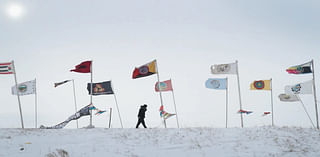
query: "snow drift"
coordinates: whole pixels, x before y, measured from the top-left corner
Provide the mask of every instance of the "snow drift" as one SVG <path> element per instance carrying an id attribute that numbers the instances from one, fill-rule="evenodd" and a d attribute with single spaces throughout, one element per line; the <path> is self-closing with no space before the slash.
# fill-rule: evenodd
<path id="1" fill-rule="evenodd" d="M 155 129 L 106 129 L 102 128 L 86 129 L 79 129 L 45 130 L 39 129 L 0 129 L 0 157 L 14 157 L 18 156 L 29 157 L 43 156 L 50 157 L 60 156 L 81 157 L 98 157 L 102 156 L 115 157 L 160 157 L 164 156 L 175 157 L 197 157 L 228 156 L 226 157 L 241 156 L 245 157 L 252 156 L 285 156 L 289 157 L 302 156 L 320 156 L 320 131 L 313 129 L 291 127 L 293 128 L 283 127 L 258 127 L 254 128 L 230 128 L 226 129 L 220 128 L 202 128 L 162 129 L 159 128 Z"/>

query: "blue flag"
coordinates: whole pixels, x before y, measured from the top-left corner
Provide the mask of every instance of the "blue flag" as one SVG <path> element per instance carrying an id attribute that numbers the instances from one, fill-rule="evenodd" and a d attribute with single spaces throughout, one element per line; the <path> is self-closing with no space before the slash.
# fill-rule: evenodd
<path id="1" fill-rule="evenodd" d="M 206 88 L 214 89 L 225 90 L 227 88 L 226 83 L 226 78 L 209 78 L 206 82 L 205 84 Z"/>

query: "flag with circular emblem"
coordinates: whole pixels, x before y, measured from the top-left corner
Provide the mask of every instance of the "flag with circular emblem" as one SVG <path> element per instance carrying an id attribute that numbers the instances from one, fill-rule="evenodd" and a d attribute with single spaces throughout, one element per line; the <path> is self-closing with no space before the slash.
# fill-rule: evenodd
<path id="1" fill-rule="evenodd" d="M 167 80 L 159 83 L 158 81 L 155 85 L 155 90 L 156 92 L 163 91 L 172 91 L 173 90 L 171 82 L 171 80 Z"/>
<path id="2" fill-rule="evenodd" d="M 12 87 L 12 94 L 16 96 L 19 91 L 19 95 L 24 95 L 35 94 L 36 92 L 36 80 L 32 80 L 30 81 L 24 82 L 17 85 L 18 88 L 15 86 Z M 17 88 L 18 90 L 18 91 L 17 93 Z"/>
<path id="3" fill-rule="evenodd" d="M 214 74 L 237 74 L 237 63 L 230 63 L 228 64 L 215 64 L 211 66 L 211 73 Z"/>
<path id="4" fill-rule="evenodd" d="M 313 85 L 313 81 L 311 80 L 304 82 L 293 85 L 289 85 L 285 86 L 285 93 L 290 95 L 295 94 L 313 94 L 313 90 L 312 89 Z"/>
<path id="5" fill-rule="evenodd" d="M 297 95 L 287 94 L 281 94 L 277 97 L 279 97 L 280 101 L 287 102 L 294 102 L 299 101 L 299 97 L 298 99 Z"/>
<path id="6" fill-rule="evenodd" d="M 225 78 L 209 78 L 205 83 L 205 87 L 211 89 L 223 90 L 227 89 L 227 79 Z"/>
<path id="7" fill-rule="evenodd" d="M 250 84 L 250 90 L 271 90 L 271 87 L 270 80 L 257 80 L 259 81 L 255 81 Z"/>
<path id="8" fill-rule="evenodd" d="M 136 67 L 133 72 L 132 79 L 133 79 L 149 76 L 157 73 L 156 66 L 156 60 L 153 60 L 153 61 L 143 65 L 139 67 Z"/>

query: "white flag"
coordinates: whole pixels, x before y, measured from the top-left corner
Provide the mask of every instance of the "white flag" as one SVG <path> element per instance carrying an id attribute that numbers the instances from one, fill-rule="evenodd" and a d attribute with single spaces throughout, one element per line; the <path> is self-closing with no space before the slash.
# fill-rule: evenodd
<path id="1" fill-rule="evenodd" d="M 237 63 L 230 63 L 228 64 L 219 64 L 211 66 L 211 70 L 212 74 L 237 74 Z"/>
<path id="2" fill-rule="evenodd" d="M 299 99 L 296 95 L 282 94 L 281 94 L 277 97 L 279 97 L 280 101 L 288 102 L 292 102 L 299 101 Z"/>
<path id="3" fill-rule="evenodd" d="M 29 81 L 18 84 L 18 87 L 19 95 L 24 95 L 35 94 L 36 90 L 36 80 L 32 80 L 30 81 Z M 13 95 L 17 95 L 17 93 L 16 86 L 13 86 L 12 89 L 12 93 Z"/>
<path id="4" fill-rule="evenodd" d="M 312 87 L 313 83 L 311 79 L 310 81 L 305 82 L 294 85 L 291 85 L 285 86 L 285 93 L 288 94 L 312 94 Z"/>

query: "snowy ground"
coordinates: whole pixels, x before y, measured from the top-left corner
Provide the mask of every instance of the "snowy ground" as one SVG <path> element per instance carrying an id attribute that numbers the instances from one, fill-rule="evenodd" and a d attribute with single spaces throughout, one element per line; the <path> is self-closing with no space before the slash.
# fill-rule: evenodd
<path id="1" fill-rule="evenodd" d="M 241 156 L 246 157 L 255 156 L 259 157 L 268 156 L 284 156 L 288 157 L 303 156 L 320 157 L 320 131 L 313 129 L 302 128 L 274 127 L 258 127 L 256 128 L 243 128 L 245 129 L 235 128 L 226 129 L 220 128 L 194 128 L 172 129 L 106 129 L 102 128 L 86 129 L 63 129 L 59 130 L 21 129 L 0 129 L 0 157 L 14 157 L 18 156 L 29 157 L 45 156 L 50 157 L 61 156 L 80 157 L 145 157 L 199 157 L 204 156 L 208 157 L 219 156 Z"/>

